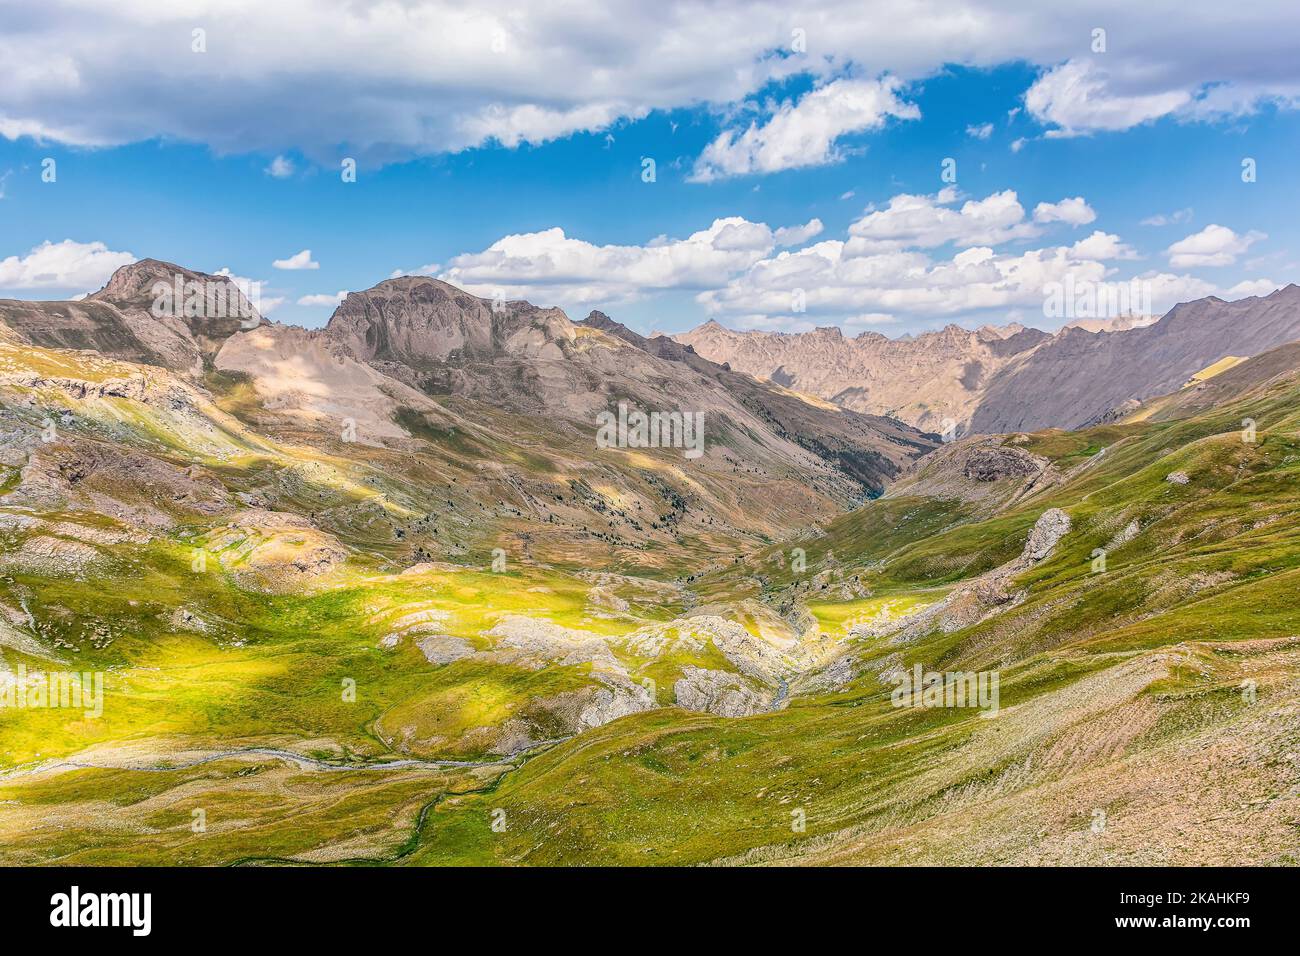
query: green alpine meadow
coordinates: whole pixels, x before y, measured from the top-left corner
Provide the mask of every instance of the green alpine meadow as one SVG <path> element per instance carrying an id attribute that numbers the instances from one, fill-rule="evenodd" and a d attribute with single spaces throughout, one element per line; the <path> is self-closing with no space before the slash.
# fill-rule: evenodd
<path id="1" fill-rule="evenodd" d="M 204 339 L 201 320 L 175 319 L 170 340 L 148 344 L 134 332 L 139 289 L 180 267 L 149 261 L 120 270 L 105 290 L 80 303 L 2 303 L 0 562 L 0 857 L 9 864 L 665 865 L 840 864 L 1294 864 L 1300 620 L 1300 352 L 1285 344 L 1084 427 L 944 438 L 893 419 L 856 413 L 716 364 L 666 337 L 643 339 L 602 315 L 580 322 L 518 302 L 501 310 L 434 279 L 397 279 L 351 297 L 320 334 L 267 324 Z M 595 408 L 687 407 L 703 412 L 704 455 L 639 440 L 625 408 L 624 443 L 598 441 Z M 336 344 L 435 338 L 451 325 L 482 344 L 385 376 Z M 294 366 L 291 394 L 277 367 Z"/>
<path id="2" fill-rule="evenodd" d="M 774 947 L 829 927 L 910 953 L 1174 929 L 1241 951 L 1251 928 L 1296 935 L 1288 873 L 1300 864 L 1300 11 L 1298 0 L 184 0 L 0 0 L 0 875 L 3 927 L 51 934 L 54 951 L 150 936 L 165 945 L 367 952 L 407 937 L 437 949 L 460 933 L 531 953 L 577 936 L 599 945 Z"/>

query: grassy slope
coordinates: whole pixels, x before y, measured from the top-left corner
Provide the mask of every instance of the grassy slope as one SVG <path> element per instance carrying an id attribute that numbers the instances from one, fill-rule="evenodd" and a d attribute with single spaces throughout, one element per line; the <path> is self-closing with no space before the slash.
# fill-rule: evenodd
<path id="1" fill-rule="evenodd" d="M 257 857 L 414 863 L 991 862 L 1295 862 L 1297 707 L 1300 559 L 1300 390 L 1281 384 L 1192 419 L 1032 435 L 1028 449 L 1077 470 L 1069 481 L 1002 514 L 979 518 L 957 502 L 885 497 L 811 534 L 702 573 L 691 584 L 705 603 L 771 597 L 829 566 L 867 593 L 840 600 L 833 587 L 804 589 L 798 600 L 830 636 L 886 605 L 903 611 L 935 600 L 956 583 L 1016 557 L 1032 524 L 1046 507 L 1066 508 L 1075 526 L 1050 559 L 1024 575 L 1025 601 L 975 626 L 902 645 L 871 638 L 854 647 L 866 672 L 838 693 L 794 698 L 787 710 L 738 720 L 664 709 L 626 717 L 545 751 L 515 769 L 309 771 L 270 757 L 250 756 L 158 773 L 104 769 L 0 777 L 0 843 L 9 862 L 232 862 Z M 389 652 L 377 646 L 395 613 L 429 605 L 447 614 L 439 630 L 479 646 L 499 614 L 518 612 L 613 636 L 684 610 L 634 599 L 626 616 L 592 616 L 587 583 L 562 568 L 437 568 L 401 577 L 359 557 L 312 592 L 278 596 L 239 588 L 224 568 L 197 576 L 189 570 L 192 525 L 171 533 L 112 551 L 112 562 L 79 579 L 11 569 L 0 582 L 0 600 L 17 607 L 20 596 L 51 637 L 73 646 L 78 669 L 106 669 L 113 706 L 96 722 L 62 711 L 0 712 L 0 758 L 8 767 L 75 755 L 89 764 L 160 752 L 275 745 L 335 761 L 392 758 L 381 733 L 385 716 L 440 742 L 416 756 L 491 759 L 474 748 L 471 730 L 518 715 L 532 701 L 589 685 L 588 665 L 521 668 L 467 660 L 432 668 L 408 640 Z M 916 662 L 935 669 L 999 668 L 1002 712 L 992 721 L 961 710 L 894 709 L 876 670 Z M 304 503 L 383 496 L 383 508 L 403 508 L 404 487 L 365 482 L 340 461 L 327 460 L 298 491 Z M 233 424 L 226 439 L 242 457 L 211 461 L 231 487 L 258 488 L 284 461 L 285 447 L 253 442 Z M 652 677 L 663 691 L 687 665 L 727 667 L 714 648 L 694 656 L 645 659 L 618 652 L 635 677 Z M 168 621 L 175 606 L 191 607 L 212 625 L 208 633 L 179 633 Z M 1105 573 L 1091 572 L 1092 554 L 1136 520 L 1140 533 L 1108 553 Z M 1239 441 L 1242 417 L 1258 421 L 1258 445 Z M 105 625 L 112 642 L 86 641 L 85 622 Z M 808 572 L 792 570 L 791 548 L 806 549 Z M 207 833 L 190 830 L 193 809 L 208 812 Z M 343 678 L 357 681 L 357 702 L 341 700 Z M 165 446 L 169 428 L 135 422 Z M 806 832 L 791 832 L 792 811 L 806 814 Z M 335 531 L 363 539 L 363 531 L 341 519 Z M 1098 809 L 1109 815 L 1102 834 L 1090 831 Z M 1244 698 L 1241 681 L 1255 681 L 1258 703 Z M 1190 475 L 1186 486 L 1165 481 L 1176 470 Z M 42 663 L 5 649 L 8 662 Z M 505 830 L 492 829 L 494 810 L 504 811 Z"/>
<path id="2" fill-rule="evenodd" d="M 589 733 L 534 760 L 490 794 L 445 802 L 416 861 L 680 863 L 806 859 L 828 862 L 1296 862 L 1297 678 L 1300 673 L 1300 446 L 1294 389 L 1261 393 L 1191 421 L 1043 436 L 1033 450 L 1060 459 L 1107 453 L 1072 481 L 1004 516 L 929 533 L 949 517 L 947 507 L 903 500 L 876 502 L 834 526 L 818 543 L 890 594 L 902 586 L 929 587 L 995 564 L 1016 551 L 1036 516 L 1049 506 L 1066 508 L 1076 527 L 1052 557 L 1026 577 L 1025 603 L 981 624 L 904 647 L 866 647 L 864 654 L 942 669 L 999 667 L 1003 712 L 993 721 L 966 711 L 893 709 L 884 686 L 870 673 L 839 694 L 798 700 L 785 712 L 738 721 L 660 712 L 635 716 Z M 1109 555 L 1106 573 L 1091 572 L 1091 554 L 1134 519 L 1142 526 L 1138 536 Z M 1243 445 L 1237 425 L 1245 415 L 1260 422 L 1260 443 Z M 488 810 L 499 806 L 511 823 L 503 834 L 487 828 Z M 791 833 L 794 809 L 806 812 L 807 832 Z M 1164 480 L 1177 469 L 1192 476 L 1187 486 Z M 1254 680 L 1258 702 L 1250 703 L 1239 686 Z M 1098 811 L 1108 814 L 1106 828 L 1092 833 Z M 819 605 L 818 619 L 836 619 L 830 605 Z"/>

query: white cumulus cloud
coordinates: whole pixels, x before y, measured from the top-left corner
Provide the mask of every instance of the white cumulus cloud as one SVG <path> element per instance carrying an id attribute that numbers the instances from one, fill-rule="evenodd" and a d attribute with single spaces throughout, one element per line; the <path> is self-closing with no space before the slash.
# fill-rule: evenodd
<path id="1" fill-rule="evenodd" d="M 1129 259 L 1136 258 L 1136 251 L 1131 247 L 1123 243 L 1117 235 L 1107 233 L 1096 229 L 1091 235 L 1074 243 L 1070 248 L 1072 256 L 1079 259 L 1099 261 L 1115 259 Z"/>
<path id="2" fill-rule="evenodd" d="M 348 290 L 341 290 L 334 294 L 310 294 L 302 296 L 297 300 L 297 304 L 301 306 L 336 306 L 342 302 L 348 294 Z"/>
<path id="3" fill-rule="evenodd" d="M 800 245 L 822 233 L 824 228 L 822 221 L 818 218 L 814 218 L 802 226 L 781 227 L 776 230 L 774 236 L 776 245 L 784 247 Z"/>
<path id="4" fill-rule="evenodd" d="M 439 278 L 477 294 L 491 297 L 499 290 L 511 298 L 525 298 L 537 302 L 580 305 L 628 301 L 650 293 L 674 289 L 705 290 L 768 255 L 777 246 L 779 230 L 738 217 L 717 218 L 709 227 L 680 240 L 660 236 L 643 245 L 598 245 L 568 235 L 558 227 L 538 232 L 504 236 L 483 251 L 455 256 Z M 793 228 L 807 232 L 813 223 Z"/>
<path id="5" fill-rule="evenodd" d="M 1266 238 L 1265 234 L 1255 231 L 1242 235 L 1223 225 L 1211 224 L 1200 231 L 1190 235 L 1168 247 L 1166 251 L 1172 268 L 1213 267 L 1231 265 L 1256 242 Z"/>
<path id="6" fill-rule="evenodd" d="M 961 246 L 987 245 L 991 246 L 1038 235 L 1039 229 L 1025 219 L 1025 211 L 1014 190 L 1006 190 L 979 200 L 968 200 L 958 208 L 949 208 L 960 197 L 955 187 L 947 187 L 934 196 L 902 194 L 893 197 L 885 209 L 871 212 L 850 226 L 849 255 L 858 255 L 907 247 L 930 248 L 951 242 Z"/>
<path id="7" fill-rule="evenodd" d="M 540 144 L 578 132 L 595 132 L 606 129 L 621 118 L 642 118 L 648 111 L 643 107 L 635 107 L 624 103 L 605 102 L 586 104 L 570 108 L 555 109 L 529 104 L 508 107 L 500 104 L 492 104 L 458 121 L 458 127 L 466 141 L 476 143 L 494 140 L 511 149 L 523 143 Z"/>
<path id="8" fill-rule="evenodd" d="M 32 249 L 24 256 L 12 255 L 0 261 L 0 288 L 17 290 L 38 289 L 63 289 L 96 290 L 102 287 L 115 270 L 137 260 L 133 253 L 110 250 L 103 242 L 80 243 L 69 238 L 57 243 L 46 241 Z"/>
<path id="9" fill-rule="evenodd" d="M 274 260 L 272 264 L 274 268 L 282 270 L 318 270 L 320 266 L 319 262 L 312 260 L 311 249 L 305 249 L 285 259 Z"/>
<path id="10" fill-rule="evenodd" d="M 916 119 L 920 116 L 918 107 L 899 98 L 901 83 L 897 78 L 887 77 L 878 80 L 839 79 L 807 93 L 796 102 L 784 101 L 764 122 L 754 121 L 744 131 L 726 130 L 708 145 L 696 162 L 691 179 L 702 182 L 751 173 L 766 173 L 838 162 L 844 157 L 837 144 L 841 137 L 878 128 L 889 118 Z"/>
<path id="11" fill-rule="evenodd" d="M 1040 77 L 1025 94 L 1025 101 L 1028 112 L 1041 122 L 1054 126 L 1048 136 L 1071 136 L 1096 130 L 1123 130 L 1172 113 L 1191 103 L 1192 93 L 1183 87 L 1149 92 L 1125 92 L 1110 74 L 1090 60 L 1074 59 L 1052 69 Z"/>
<path id="12" fill-rule="evenodd" d="M 85 0 L 47 0 L 25 6 L 15 28 L 0 31 L 0 134 L 94 147 L 155 139 L 202 143 L 221 153 L 247 152 L 336 164 L 345 143 L 348 155 L 380 163 L 499 142 L 510 146 L 543 142 L 582 131 L 599 132 L 654 111 L 711 107 L 724 112 L 797 75 L 834 94 L 802 98 L 776 126 L 777 107 L 750 138 L 733 131 L 700 170 L 717 176 L 830 161 L 840 152 L 836 137 L 871 128 L 877 97 L 858 109 L 840 95 L 853 91 L 863 68 L 915 84 L 954 62 L 981 68 L 1029 62 L 1043 71 L 1025 105 L 1060 134 L 1124 128 L 1172 112 L 1190 120 L 1248 114 L 1265 101 L 1293 106 L 1300 95 L 1300 69 L 1293 43 L 1300 30 L 1300 7 L 1291 0 L 1229 4 L 1082 0 L 1069 4 L 1008 4 L 999 0 L 894 0 L 883 15 L 865 15 L 861 0 L 807 0 L 794 18 L 809 39 L 807 52 L 791 50 L 791 10 L 783 0 L 606 0 L 595 12 L 568 4 L 522 4 L 508 0 L 278 0 L 274 3 L 142 0 L 96 5 L 91 16 Z M 1079 59 L 1098 23 L 1109 30 L 1109 52 Z M 208 53 L 190 53 L 191 31 L 199 23 L 207 30 Z M 792 123 L 807 133 L 800 145 Z"/>
<path id="13" fill-rule="evenodd" d="M 847 239 L 825 239 L 795 251 L 776 249 L 714 287 L 700 291 L 695 297 L 708 313 L 749 328 L 794 329 L 837 322 L 849 328 L 879 324 L 931 322 L 948 316 L 974 320 L 991 312 L 1003 316 L 1019 311 L 1030 316 L 1045 309 L 1049 289 L 1070 279 L 1077 284 L 1125 283 L 1138 278 L 1150 292 L 1153 311 L 1161 314 L 1176 303 L 1223 291 L 1214 283 L 1190 274 L 1151 270 L 1135 275 L 1119 275 L 1119 263 L 1139 258 L 1137 251 L 1114 234 L 1099 229 L 1072 244 L 1012 251 L 997 248 L 1010 239 L 1023 240 L 1040 235 L 1039 227 L 1028 220 L 1016 194 L 1009 190 L 954 207 L 960 197 L 954 187 L 933 196 L 897 195 L 884 209 L 871 211 L 849 227 Z M 1081 198 L 1050 204 L 1052 221 L 1090 220 L 1090 210 Z M 1044 312 L 1037 326 L 1051 328 L 1061 323 Z M 934 251 L 951 243 L 952 253 L 944 255 Z M 1254 290 L 1262 286 L 1242 284 L 1235 291 Z"/>
<path id="14" fill-rule="evenodd" d="M 1041 223 L 1062 222 L 1074 226 L 1084 225 L 1095 221 L 1096 213 L 1081 196 L 1061 200 L 1056 203 L 1041 202 L 1035 207 L 1033 217 L 1035 221 Z"/>

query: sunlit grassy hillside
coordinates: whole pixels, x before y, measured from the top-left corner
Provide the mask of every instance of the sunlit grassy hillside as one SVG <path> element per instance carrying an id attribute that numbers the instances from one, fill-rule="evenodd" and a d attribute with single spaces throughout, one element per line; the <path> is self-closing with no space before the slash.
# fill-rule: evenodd
<path id="1" fill-rule="evenodd" d="M 161 401 L 125 388 L 69 397 L 57 352 L 45 370 L 12 356 L 3 398 L 11 453 L 0 476 L 0 681 L 58 670 L 103 673 L 103 716 L 66 709 L 0 708 L 0 858 L 12 863 L 232 863 L 262 861 L 435 864 L 974 863 L 1295 863 L 1300 827 L 1300 387 L 1285 379 L 1254 386 L 1190 417 L 1005 438 L 1037 471 L 977 489 L 961 470 L 965 444 L 858 510 L 763 545 L 752 530 L 681 528 L 628 555 L 618 523 L 661 520 L 636 512 L 637 494 L 661 479 L 624 461 L 603 481 L 574 476 L 573 509 L 601 500 L 613 509 L 604 537 L 575 535 L 576 509 L 555 538 L 529 503 L 566 468 L 564 451 L 517 449 L 510 461 L 531 483 L 513 499 L 474 475 L 475 446 L 491 433 L 429 430 L 411 449 L 349 448 L 266 427 L 266 413 L 236 380 L 214 383 L 216 401 L 184 395 Z M 920 664 L 924 670 L 998 672 L 998 709 L 895 707 L 893 677 Z M 1055 508 L 1070 525 L 1040 559 L 1023 558 L 1032 530 Z M 413 562 L 391 529 L 436 525 L 442 548 Z M 96 367 L 90 381 L 129 379 L 129 368 Z M 35 445 L 46 420 L 71 439 Z"/>

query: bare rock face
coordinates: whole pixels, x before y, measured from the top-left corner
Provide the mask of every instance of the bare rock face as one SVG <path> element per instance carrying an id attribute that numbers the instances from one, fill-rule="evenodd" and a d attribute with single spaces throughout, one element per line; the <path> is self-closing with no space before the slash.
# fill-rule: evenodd
<path id="1" fill-rule="evenodd" d="M 656 708 L 657 704 L 647 687 L 630 681 L 607 682 L 605 686 L 596 690 L 593 696 L 580 713 L 577 727 L 579 731 L 599 726 L 628 715 Z"/>
<path id="2" fill-rule="evenodd" d="M 770 644 L 755 637 L 739 623 L 713 615 L 700 615 L 687 619 L 686 624 L 697 639 L 710 638 L 718 649 L 741 673 L 769 685 L 775 685 L 793 670 L 791 662 L 778 650 Z"/>
<path id="3" fill-rule="evenodd" d="M 434 635 L 417 640 L 416 645 L 430 663 L 439 664 L 446 664 L 470 656 L 474 653 L 474 647 L 468 642 L 463 639 L 445 635 Z"/>
<path id="4" fill-rule="evenodd" d="M 1095 416 L 1083 424 L 1084 427 L 1117 423 L 1122 421 L 1142 407 L 1142 403 L 1134 399 L 1128 399 L 1117 406 Z"/>
<path id="5" fill-rule="evenodd" d="M 63 442 L 37 445 L 31 450 L 16 487 L 0 499 L 3 505 L 29 507 L 77 507 L 104 513 L 135 527 L 170 527 L 177 515 L 214 517 L 231 509 L 227 491 L 215 477 L 198 468 L 184 468 L 124 446 L 75 438 Z"/>
<path id="6" fill-rule="evenodd" d="M 1022 560 L 1028 562 L 1041 561 L 1050 554 L 1062 537 L 1071 530 L 1071 520 L 1068 514 L 1059 508 L 1050 508 L 1039 517 L 1031 531 L 1022 554 Z"/>
<path id="7" fill-rule="evenodd" d="M 688 666 L 683 671 L 684 676 L 675 683 L 674 688 L 677 705 L 687 710 L 727 717 L 740 717 L 753 715 L 770 709 L 772 698 L 753 687 L 750 681 L 735 673 Z"/>
<path id="8" fill-rule="evenodd" d="M 1107 551 L 1115 550 L 1135 539 L 1141 531 L 1141 527 L 1138 520 L 1134 519 L 1127 524 L 1124 528 L 1112 537 L 1105 547 Z"/>
<path id="9" fill-rule="evenodd" d="M 849 685 L 858 676 L 860 667 L 858 660 L 850 653 L 836 658 L 827 666 L 800 678 L 791 689 L 805 695 L 840 691 Z"/>
<path id="10" fill-rule="evenodd" d="M 1041 469 L 1041 464 L 1036 457 L 1014 446 L 982 447 L 972 452 L 966 459 L 963 470 L 965 477 L 974 481 L 987 482 L 996 481 L 1010 477 L 1023 477 L 1035 474 Z"/>
<path id="11" fill-rule="evenodd" d="M 1186 472 L 1180 471 L 1175 471 L 1166 476 L 1166 482 L 1179 485 L 1185 485 L 1189 483 L 1190 479 Z"/>
<path id="12" fill-rule="evenodd" d="M 591 664 L 593 670 L 626 677 L 626 670 L 613 654 L 607 641 L 597 633 L 564 627 L 545 619 L 512 614 L 504 616 L 485 634 L 496 641 L 495 657 L 502 662 L 538 669 L 549 664 L 557 664 L 569 666 Z"/>
<path id="13" fill-rule="evenodd" d="M 403 277 L 386 281 L 365 292 L 348 294 L 327 325 L 327 334 L 360 360 L 396 361 L 418 368 L 456 358 L 489 358 L 495 350 L 494 315 L 491 302 L 471 295 L 438 280 L 422 277 Z"/>
<path id="14" fill-rule="evenodd" d="M 25 655 L 53 660 L 60 660 L 56 654 L 34 637 L 26 633 L 6 620 L 7 615 L 0 616 L 0 648 L 7 648 Z M 9 673 L 9 667 L 2 654 L 0 654 L 0 689 L 2 689 L 4 680 Z"/>
<path id="15" fill-rule="evenodd" d="M 18 549 L 0 555 L 0 567 L 52 574 L 72 575 L 84 572 L 101 559 L 102 555 L 93 547 L 77 541 L 43 535 L 26 538 Z"/>
<path id="16" fill-rule="evenodd" d="M 305 587 L 328 574 L 347 560 L 349 551 L 332 535 L 317 529 L 304 517 L 290 513 L 251 510 L 237 514 L 230 523 L 209 533 L 205 541 L 206 550 L 214 554 L 221 567 L 228 571 L 242 586 L 272 593 L 284 593 Z"/>
<path id="17" fill-rule="evenodd" d="M 1060 475 L 1047 458 L 1034 454 L 1015 444 L 1015 439 L 1002 436 L 974 436 L 949 443 L 914 464 L 887 492 L 887 496 L 914 495 L 963 501 L 993 511 L 1009 506 L 1017 499 L 1037 491 L 1059 479 Z"/>

